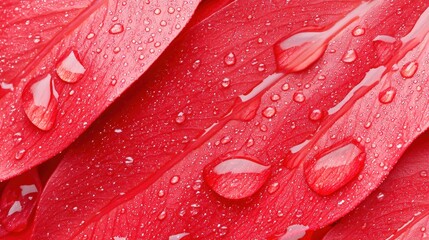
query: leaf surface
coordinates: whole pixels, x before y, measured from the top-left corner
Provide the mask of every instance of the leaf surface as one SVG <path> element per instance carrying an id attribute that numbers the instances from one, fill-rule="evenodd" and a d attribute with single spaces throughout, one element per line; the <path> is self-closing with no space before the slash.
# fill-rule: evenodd
<path id="1" fill-rule="evenodd" d="M 0 133 L 1 137 L 0 154 L 0 182 L 33 167 L 60 152 L 79 136 L 95 119 L 112 102 L 152 64 L 183 28 L 190 18 L 199 1 L 127 1 L 105 0 L 83 1 L 7 1 L 0 2 L 1 19 L 0 38 L 1 45 L 0 68 Z"/>
<path id="2" fill-rule="evenodd" d="M 333 227 L 324 239 L 364 239 L 369 237 L 375 239 L 426 239 L 428 235 L 427 231 L 428 227 L 429 207 L 428 201 L 429 197 L 429 181 L 428 177 L 429 163 L 429 134 L 426 132 L 413 143 L 400 160 L 383 184 L 353 211 L 342 219 L 338 224 Z"/>
<path id="3" fill-rule="evenodd" d="M 363 2 L 359 1 L 274 1 L 270 3 L 259 1 L 235 1 L 194 27 L 168 50 L 158 63 L 85 134 L 69 150 L 48 183 L 36 216 L 34 239 L 42 239 L 47 235 L 58 238 L 169 238 L 191 237 L 214 238 L 224 236 L 237 239 L 304 236 L 306 231 L 318 229 L 333 222 L 350 211 L 370 193 L 385 177 L 408 145 L 428 125 L 427 82 L 427 33 L 428 3 L 421 1 L 388 3 L 384 1 Z M 247 186 L 253 190 L 240 195 L 232 186 Z M 223 181 L 216 184 L 206 180 L 212 176 Z M 245 178 L 260 182 L 245 185 Z M 418 63 L 418 68 L 408 67 L 412 61 Z M 65 208 L 62 202 L 74 202 Z"/>

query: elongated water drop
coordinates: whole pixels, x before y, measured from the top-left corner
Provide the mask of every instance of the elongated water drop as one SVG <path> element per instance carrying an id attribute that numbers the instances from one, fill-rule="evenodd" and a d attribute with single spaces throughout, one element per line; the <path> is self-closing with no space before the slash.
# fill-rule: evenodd
<path id="1" fill-rule="evenodd" d="M 354 62 L 357 58 L 357 55 L 355 50 L 351 49 L 347 51 L 344 55 L 342 59 L 342 61 L 346 63 L 350 63 Z"/>
<path id="2" fill-rule="evenodd" d="M 58 97 L 58 93 L 56 91 L 52 80 L 52 76 L 49 74 L 42 79 L 29 84 L 24 88 L 22 96 L 23 108 L 29 120 L 37 127 L 42 130 L 50 130 L 53 126 L 56 119 L 58 102 L 57 101 Z"/>
<path id="3" fill-rule="evenodd" d="M 260 189 L 263 184 L 267 181 L 271 171 L 270 166 L 264 165 L 258 161 L 249 158 L 241 157 L 227 159 L 213 164 L 207 165 L 204 170 L 204 178 L 208 186 L 214 191 L 221 196 L 228 199 L 242 199 L 250 196 Z"/>
<path id="4" fill-rule="evenodd" d="M 79 59 L 78 55 L 75 51 L 71 51 L 57 66 L 56 71 L 57 75 L 65 82 L 69 83 L 73 83 L 76 82 L 82 78 L 86 70 Z"/>
<path id="5" fill-rule="evenodd" d="M 362 169 L 366 158 L 366 155 L 362 146 L 355 140 L 348 140 L 330 147 L 324 150 L 319 154 L 313 160 L 306 163 L 304 172 L 306 181 L 312 190 L 320 195 L 330 195 L 344 186 L 357 176 Z"/>

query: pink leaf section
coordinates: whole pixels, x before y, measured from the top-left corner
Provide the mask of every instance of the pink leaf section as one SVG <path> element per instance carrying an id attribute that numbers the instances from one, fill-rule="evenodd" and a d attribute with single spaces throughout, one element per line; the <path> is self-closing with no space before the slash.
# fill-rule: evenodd
<path id="1" fill-rule="evenodd" d="M 18 233 L 24 230 L 30 222 L 33 211 L 38 201 L 42 191 L 42 186 L 37 171 L 31 170 L 23 174 L 8 181 L 2 192 L 0 200 L 0 237 L 4 237 L 16 233 Z"/>
<path id="2" fill-rule="evenodd" d="M 50 158 L 65 148 L 81 134 L 95 119 L 113 101 L 151 65 L 184 27 L 200 1 L 133 1 L 95 0 L 91 1 L 1 1 L 0 6 L 1 15 L 0 46 L 0 109 L 1 113 L 0 126 L 1 143 L 0 152 L 0 181 L 10 178 Z"/>
<path id="3" fill-rule="evenodd" d="M 428 236 L 429 210 L 428 206 L 429 192 L 429 179 L 428 175 L 429 167 L 429 133 L 426 132 L 419 138 L 415 141 L 400 160 L 388 177 L 378 189 L 374 192 L 352 212 L 331 229 L 324 239 L 363 239 L 367 238 L 376 239 L 426 239 Z"/>
<path id="4" fill-rule="evenodd" d="M 232 3 L 195 26 L 168 50 L 164 57 L 80 139 L 72 145 L 48 183 L 37 212 L 33 237 L 37 239 L 51 238 L 153 238 L 162 239 L 181 237 L 211 239 L 223 237 L 234 239 L 262 239 L 302 235 L 330 224 L 349 212 L 377 187 L 386 176 L 410 142 L 428 126 L 428 72 L 427 21 L 429 16 L 428 3 L 424 1 L 397 1 L 393 3 L 384 1 L 296 1 L 250 2 L 242 0 Z M 216 174 L 217 179 L 208 176 L 220 163 L 238 158 L 247 163 L 228 165 L 229 172 L 239 173 L 251 160 L 261 171 L 256 175 L 230 175 Z M 310 44 L 296 44 L 297 33 L 323 36 L 316 39 L 317 49 Z M 226 183 L 244 187 L 244 178 L 258 182 L 237 195 L 239 188 L 231 189 Z M 309 57 L 304 66 L 295 62 L 302 55 L 293 53 L 299 51 Z M 416 72 L 407 66 L 409 62 L 419 63 Z M 279 56 L 295 56 L 289 60 L 284 57 L 279 65 Z M 396 89 L 395 95 L 384 89 Z M 286 55 L 279 55 L 278 51 L 288 51 Z M 63 202 L 74 203 L 64 207 Z"/>

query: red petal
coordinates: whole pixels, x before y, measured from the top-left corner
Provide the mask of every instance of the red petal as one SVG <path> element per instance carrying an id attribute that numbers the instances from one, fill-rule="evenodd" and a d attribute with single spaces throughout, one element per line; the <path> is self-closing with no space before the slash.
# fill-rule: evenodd
<path id="1" fill-rule="evenodd" d="M 377 190 L 373 193 L 352 212 L 340 221 L 327 235 L 324 239 L 346 239 L 350 238 L 357 239 L 422 239 L 427 238 L 429 226 L 429 179 L 428 175 L 429 167 L 429 133 L 427 132 L 413 143 L 395 167 L 389 176 Z"/>
<path id="2" fill-rule="evenodd" d="M 428 32 L 424 24 L 427 13 L 420 18 L 429 3 L 404 1 L 338 2 L 309 3 L 305 1 L 281 1 L 271 4 L 256 2 L 250 5 L 243 0 L 228 6 L 196 26 L 176 44 L 142 81 L 107 112 L 89 132 L 71 147 L 48 183 L 37 214 L 34 237 L 42 239 L 48 234 L 51 238 L 85 237 L 167 238 L 171 236 L 212 239 L 224 236 L 237 239 L 262 239 L 286 234 L 287 230 L 313 230 L 332 223 L 352 209 L 370 193 L 385 177 L 405 148 L 428 124 L 427 99 L 423 93 L 428 90 L 428 62 L 424 58 L 429 52 L 421 38 Z M 244 199 L 231 201 L 219 195 L 203 177 L 204 168 L 217 161 L 248 155 L 265 166 L 270 166 L 271 175 L 259 190 Z M 324 30 L 331 40 L 321 39 L 320 45 L 328 44 L 320 59 L 312 59 L 305 70 L 295 64 L 277 64 L 273 48 L 295 33 Z M 325 167 L 342 167 L 346 173 L 339 181 L 329 185 L 329 194 L 322 196 L 307 184 L 312 164 L 307 164 L 337 150 L 345 143 L 355 142 L 352 155 L 334 154 L 334 164 Z M 393 46 L 396 52 L 379 57 L 373 41 L 380 34 L 389 35 L 403 43 Z M 402 78 L 399 68 L 411 61 L 418 61 L 420 67 L 411 79 Z M 379 93 L 388 87 L 398 89 L 394 98 L 389 104 L 379 102 Z M 309 56 L 320 53 L 308 46 L 303 53 Z M 357 53 L 353 62 L 350 56 L 343 60 L 351 48 Z M 358 26 L 364 28 L 364 34 L 355 33 Z M 411 30 L 419 18 L 420 29 Z M 330 169 L 328 173 L 342 174 L 338 169 Z M 338 26 L 334 24 L 341 19 L 349 19 Z M 283 45 L 283 51 L 294 50 Z M 329 32 L 333 26 L 340 31 Z M 63 202 L 73 202 L 65 208 Z"/>
<path id="3" fill-rule="evenodd" d="M 73 2 L 66 1 L 28 2 L 6 0 L 1 2 L 0 56 L 0 108 L 2 115 L 0 122 L 0 135 L 2 139 L 0 150 L 0 181 L 10 178 L 46 160 L 61 151 L 80 135 L 111 102 L 115 99 L 150 66 L 177 35 L 190 18 L 199 1 L 137 1 L 89 0 Z"/>

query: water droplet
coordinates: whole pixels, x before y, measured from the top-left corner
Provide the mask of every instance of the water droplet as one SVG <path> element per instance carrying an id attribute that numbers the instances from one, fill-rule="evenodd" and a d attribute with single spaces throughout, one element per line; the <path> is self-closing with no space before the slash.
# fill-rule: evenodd
<path id="1" fill-rule="evenodd" d="M 110 29 L 109 28 L 109 33 L 112 34 L 119 34 L 123 32 L 124 30 L 124 26 L 120 23 L 115 23 L 115 25 L 114 23 Z"/>
<path id="2" fill-rule="evenodd" d="M 356 177 L 363 168 L 366 157 L 363 147 L 355 140 L 346 140 L 324 150 L 320 153 L 311 161 L 306 162 L 305 167 L 305 178 L 310 188 L 317 193 L 321 195 L 328 195 L 338 190 Z"/>
<path id="3" fill-rule="evenodd" d="M 156 15 L 160 15 L 161 11 L 161 9 L 157 8 L 154 10 L 154 14 Z"/>
<path id="4" fill-rule="evenodd" d="M 290 88 L 288 83 L 286 83 L 282 85 L 282 90 L 285 91 L 286 91 Z"/>
<path id="5" fill-rule="evenodd" d="M 305 97 L 303 93 L 300 91 L 296 91 L 298 92 L 295 92 L 293 96 L 293 100 L 298 103 L 301 103 L 305 101 Z"/>
<path id="6" fill-rule="evenodd" d="M 128 164 L 132 164 L 134 161 L 135 160 L 131 157 L 129 156 L 125 158 L 125 163 Z"/>
<path id="7" fill-rule="evenodd" d="M 197 69 L 201 64 L 201 60 L 197 60 L 192 64 L 192 68 L 194 69 Z"/>
<path id="8" fill-rule="evenodd" d="M 428 175 L 427 171 L 423 170 L 421 171 L 420 172 L 420 176 L 423 177 L 427 177 Z"/>
<path id="9" fill-rule="evenodd" d="M 228 199 L 240 199 L 248 197 L 254 194 L 265 183 L 269 176 L 271 171 L 270 166 L 263 165 L 259 161 L 241 157 L 237 157 L 224 160 L 220 162 L 207 165 L 204 170 L 204 179 L 211 189 L 221 196 Z"/>
<path id="10" fill-rule="evenodd" d="M 176 123 L 180 124 L 184 122 L 186 119 L 186 117 L 183 112 L 179 112 L 175 120 L 176 122 Z"/>
<path id="11" fill-rule="evenodd" d="M 73 51 L 72 51 L 57 65 L 56 70 L 56 72 L 60 79 L 67 83 L 72 83 L 76 82 L 82 78 L 86 70 L 79 59 L 77 52 Z"/>
<path id="12" fill-rule="evenodd" d="M 353 29 L 352 34 L 353 36 L 358 37 L 356 36 L 361 36 L 365 34 L 365 29 L 360 26 L 357 26 Z"/>
<path id="13" fill-rule="evenodd" d="M 418 63 L 414 61 L 413 61 L 404 65 L 401 70 L 401 75 L 405 78 L 412 78 L 415 74 L 418 68 Z"/>
<path id="14" fill-rule="evenodd" d="M 396 95 L 396 89 L 392 87 L 389 87 L 379 93 L 379 101 L 382 103 L 387 104 L 392 102 Z"/>
<path id="15" fill-rule="evenodd" d="M 258 69 L 259 72 L 262 72 L 266 70 L 265 64 L 261 64 L 263 63 L 259 64 Z"/>
<path id="16" fill-rule="evenodd" d="M 344 55 L 342 59 L 343 62 L 347 63 L 351 63 L 355 61 L 357 57 L 356 51 L 352 49 L 351 49 L 347 51 Z"/>
<path id="17" fill-rule="evenodd" d="M 280 96 L 277 94 L 275 94 L 271 96 L 271 100 L 273 101 L 277 101 L 280 100 Z"/>
<path id="18" fill-rule="evenodd" d="M 297 240 L 302 238 L 306 235 L 306 231 L 310 228 L 307 226 L 297 224 L 289 226 L 288 225 L 286 233 L 275 239 L 290 240 Z"/>
<path id="19" fill-rule="evenodd" d="M 268 193 L 272 194 L 276 192 L 277 191 L 279 187 L 279 183 L 277 182 L 273 182 L 275 183 L 270 184 L 267 189 Z"/>
<path id="20" fill-rule="evenodd" d="M 57 103 L 58 95 L 55 89 L 54 84 L 52 80 L 52 76 L 49 74 L 43 78 L 39 80 L 33 81 L 35 83 L 30 83 L 24 88 L 22 96 L 23 107 L 26 114 L 29 120 L 37 127 L 42 130 L 50 130 L 54 125 L 56 118 L 58 101 Z"/>
<path id="21" fill-rule="evenodd" d="M 229 78 L 224 78 L 222 81 L 221 85 L 223 86 L 221 87 L 227 88 L 230 84 L 231 82 Z"/>
<path id="22" fill-rule="evenodd" d="M 86 38 L 89 40 L 95 37 L 95 34 L 91 32 L 91 33 L 88 34 Z"/>
<path id="23" fill-rule="evenodd" d="M 113 50 L 114 53 L 116 54 L 120 52 L 121 50 L 121 48 L 119 47 L 115 47 Z"/>
<path id="24" fill-rule="evenodd" d="M 20 149 L 22 150 L 17 151 L 15 155 L 15 159 L 18 160 L 22 159 L 26 151 L 25 149 Z"/>
<path id="25" fill-rule="evenodd" d="M 173 176 L 170 181 L 171 184 L 175 184 L 179 182 L 180 178 L 179 176 Z"/>
<path id="26" fill-rule="evenodd" d="M 175 10 L 173 7 L 169 7 L 168 9 L 168 13 L 172 14 L 173 12 L 174 14 Z"/>
<path id="27" fill-rule="evenodd" d="M 276 109 L 273 107 L 268 107 L 264 109 L 262 113 L 264 117 L 265 116 L 267 118 L 272 118 L 276 113 Z"/>
<path id="28" fill-rule="evenodd" d="M 323 112 L 319 109 L 316 109 L 312 110 L 312 111 L 309 116 L 309 119 L 313 121 L 317 121 L 321 119 L 323 116 Z"/>
<path id="29" fill-rule="evenodd" d="M 165 194 L 164 190 L 159 190 L 158 195 L 158 197 L 163 197 Z"/>
<path id="30" fill-rule="evenodd" d="M 163 211 L 159 213 L 158 218 L 160 220 L 161 220 L 165 219 L 166 215 L 166 211 L 164 209 Z"/>
<path id="31" fill-rule="evenodd" d="M 188 235 L 190 234 L 186 232 L 182 232 L 184 233 L 174 234 L 176 235 L 170 235 L 168 239 L 169 240 L 179 240 L 183 238 Z"/>
<path id="32" fill-rule="evenodd" d="M 224 62 L 227 66 L 231 66 L 235 64 L 236 62 L 236 57 L 234 53 L 231 52 L 224 57 Z"/>
<path id="33" fill-rule="evenodd" d="M 377 196 L 377 200 L 382 201 L 383 200 L 385 196 L 384 193 L 380 192 L 379 192 Z"/>

